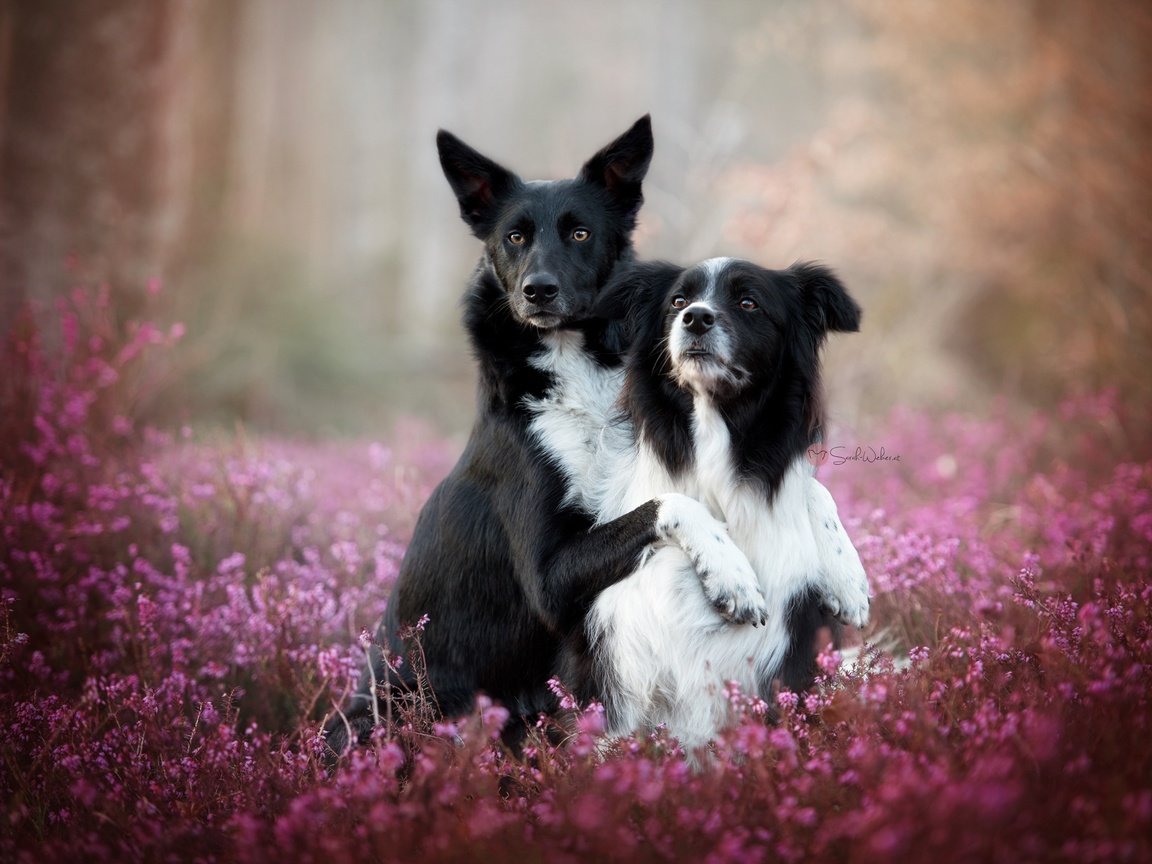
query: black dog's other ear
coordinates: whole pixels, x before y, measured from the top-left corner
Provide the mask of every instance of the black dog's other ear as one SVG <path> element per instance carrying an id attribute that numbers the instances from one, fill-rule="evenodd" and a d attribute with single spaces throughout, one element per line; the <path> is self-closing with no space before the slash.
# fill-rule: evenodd
<path id="1" fill-rule="evenodd" d="M 644 262 L 625 262 L 618 264 L 599 296 L 593 310 L 593 317 L 621 323 L 630 342 L 640 334 L 650 329 L 661 326 L 664 300 L 673 285 L 684 271 L 681 267 L 661 261 Z"/>
<path id="2" fill-rule="evenodd" d="M 478 238 L 485 239 L 495 220 L 498 204 L 520 181 L 516 175 L 481 154 L 447 131 L 439 130 L 436 140 L 441 166 L 458 200 L 461 216 Z"/>
<path id="3" fill-rule="evenodd" d="M 829 268 L 810 262 L 796 263 L 790 270 L 800 286 L 801 296 L 806 314 L 818 333 L 823 334 L 829 331 L 854 332 L 859 331 L 862 313 L 859 306 L 852 298 L 839 278 Z"/>
<path id="4" fill-rule="evenodd" d="M 605 187 L 615 199 L 626 219 L 634 218 L 642 203 L 641 184 L 647 172 L 652 156 L 654 146 L 650 116 L 644 114 L 631 128 L 598 152 L 583 167 L 579 175 L 582 180 Z"/>

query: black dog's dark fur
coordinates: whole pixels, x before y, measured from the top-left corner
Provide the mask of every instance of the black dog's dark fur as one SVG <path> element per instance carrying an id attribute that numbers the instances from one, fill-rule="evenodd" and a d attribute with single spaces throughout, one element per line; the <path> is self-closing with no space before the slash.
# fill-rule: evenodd
<path id="1" fill-rule="evenodd" d="M 441 165 L 457 197 L 462 217 L 486 248 L 464 300 L 464 321 L 479 367 L 477 417 L 463 456 L 423 508 L 377 636 L 396 656 L 406 654 L 400 631 L 427 613 L 430 619 L 420 638 L 429 684 L 444 715 L 467 712 L 480 691 L 508 707 L 514 719 L 510 740 L 520 732 L 514 721 L 554 709 L 555 700 L 546 683 L 555 670 L 561 636 L 577 625 L 590 602 L 604 588 L 631 573 L 645 547 L 655 541 L 655 501 L 594 530 L 589 515 L 564 504 L 566 481 L 529 433 L 525 399 L 543 397 L 553 385 L 552 374 L 530 365 L 530 358 L 543 350 L 543 335 L 556 328 L 583 331 L 587 351 L 606 367 L 619 364 L 622 344 L 614 326 L 590 318 L 598 293 L 618 262 L 632 257 L 631 235 L 642 200 L 641 186 L 653 149 L 647 116 L 587 162 L 575 180 L 525 182 L 443 130 L 437 137 Z M 327 724 L 327 742 L 336 755 L 348 747 L 348 735 L 364 741 L 373 726 L 372 685 L 389 675 L 377 651 L 350 703 Z M 415 687 L 411 663 L 388 681 L 397 688 Z"/>

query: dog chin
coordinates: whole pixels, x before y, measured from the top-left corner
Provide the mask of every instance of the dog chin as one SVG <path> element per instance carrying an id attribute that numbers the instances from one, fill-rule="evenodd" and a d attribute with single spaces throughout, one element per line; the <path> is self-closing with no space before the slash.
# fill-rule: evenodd
<path id="1" fill-rule="evenodd" d="M 521 321 L 540 330 L 553 330 L 561 327 L 568 321 L 567 317 L 553 313 L 538 312 L 520 316 Z"/>
<path id="2" fill-rule="evenodd" d="M 579 304 L 573 306 L 565 306 L 565 308 L 554 308 L 543 310 L 528 308 L 514 307 L 515 317 L 523 324 L 545 331 L 561 329 L 571 326 L 587 318 L 591 311 Z"/>
<path id="3" fill-rule="evenodd" d="M 677 384 L 684 389 L 703 394 L 718 396 L 730 396 L 739 392 L 747 381 L 747 375 L 743 370 L 729 365 L 723 358 L 711 353 L 685 352 L 673 361 L 673 373 Z"/>

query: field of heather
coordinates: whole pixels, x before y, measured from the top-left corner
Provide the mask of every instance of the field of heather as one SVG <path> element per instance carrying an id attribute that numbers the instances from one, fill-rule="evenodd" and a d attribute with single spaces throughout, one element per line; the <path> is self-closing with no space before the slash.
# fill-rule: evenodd
<path id="1" fill-rule="evenodd" d="M 380 613 L 421 501 L 454 460 L 453 448 L 414 426 L 378 442 L 300 443 L 245 434 L 140 428 L 134 394 L 158 370 L 180 329 L 115 324 L 101 295 L 80 292 L 58 306 L 49 327 L 24 319 L 6 348 L 0 395 L 0 861 L 803 861 L 1152 861 L 1152 463 L 1144 446 L 1149 417 L 1105 394 L 1082 396 L 1045 415 L 1007 405 L 987 416 L 892 413 L 867 434 L 836 431 L 821 471 L 868 568 L 876 594 L 872 626 L 851 663 L 829 651 L 818 689 L 804 696 L 782 693 L 780 722 L 767 722 L 762 705 L 732 692 L 743 718 L 696 771 L 661 733 L 606 745 L 597 738 L 601 715 L 590 705 L 559 747 L 542 733 L 520 762 L 498 746 L 503 710 L 487 704 L 454 723 L 432 723 L 426 705 L 406 706 L 373 743 L 328 775 L 320 757 L 322 720 L 353 681 L 362 652 L 360 635 Z"/>

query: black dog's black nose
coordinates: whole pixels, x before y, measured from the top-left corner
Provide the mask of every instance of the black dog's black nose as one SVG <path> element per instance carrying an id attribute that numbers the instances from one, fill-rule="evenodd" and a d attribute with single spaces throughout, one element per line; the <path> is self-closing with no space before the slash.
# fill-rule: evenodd
<path id="1" fill-rule="evenodd" d="M 698 336 L 702 335 L 712 328 L 715 323 L 715 316 L 710 310 L 706 309 L 689 310 L 685 311 L 682 316 L 683 326 L 691 333 Z"/>
<path id="2" fill-rule="evenodd" d="M 548 305 L 554 301 L 559 293 L 559 286 L 556 277 L 548 273 L 535 273 L 525 277 L 522 288 L 525 298 L 530 302 L 540 306 Z"/>

